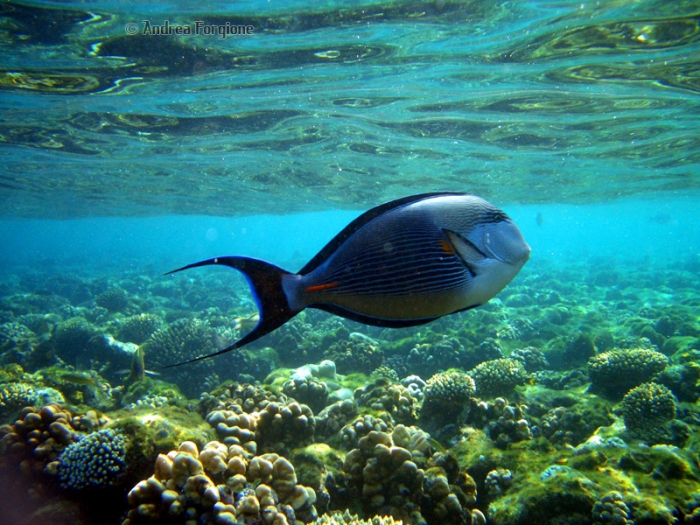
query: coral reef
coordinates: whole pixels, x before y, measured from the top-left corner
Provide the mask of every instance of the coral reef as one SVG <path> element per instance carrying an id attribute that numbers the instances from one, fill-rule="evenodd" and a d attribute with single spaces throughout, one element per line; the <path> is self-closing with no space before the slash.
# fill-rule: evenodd
<path id="1" fill-rule="evenodd" d="M 527 375 L 521 362 L 513 359 L 504 358 L 484 362 L 477 366 L 469 372 L 476 385 L 477 393 L 478 397 L 491 397 L 506 396 L 512 393 L 516 386 L 524 384 L 527 378 Z"/>
<path id="2" fill-rule="evenodd" d="M 10 464 L 19 466 L 22 473 L 29 476 L 55 475 L 55 464 L 50 467 L 66 448 L 79 439 L 80 432 L 93 432 L 105 423 L 93 410 L 81 416 L 75 415 L 69 410 L 59 405 L 50 404 L 38 409 L 27 407 L 23 409 L 14 423 L 0 427 L 0 453 Z"/>
<path id="3" fill-rule="evenodd" d="M 320 381 L 312 377 L 301 377 L 297 376 L 290 379 L 284 383 L 282 389 L 285 395 L 299 402 L 308 405 L 314 412 L 319 412 L 325 408 L 329 394 L 329 390 L 325 382 Z"/>
<path id="4" fill-rule="evenodd" d="M 24 407 L 33 406 L 41 407 L 52 403 L 61 403 L 65 402 L 63 395 L 58 391 L 52 388 L 37 388 L 25 383 L 11 383 L 7 384 L 0 384 L 0 423 L 7 422 L 13 420 Z"/>
<path id="5" fill-rule="evenodd" d="M 33 353 L 35 348 L 39 343 L 39 339 L 35 333 L 25 325 L 18 322 L 7 322 L 0 324 L 0 363 L 16 363 L 26 367 L 31 364 L 34 359 Z M 44 316 L 40 316 L 43 321 Z"/>
<path id="6" fill-rule="evenodd" d="M 599 354 L 591 358 L 588 363 L 588 370 L 592 391 L 598 391 L 613 396 L 621 396 L 632 388 L 650 380 L 665 369 L 668 363 L 668 358 L 660 352 L 641 348 L 613 350 Z"/>
<path id="7" fill-rule="evenodd" d="M 463 345 L 455 338 L 444 337 L 440 340 L 433 343 L 423 343 L 415 346 L 408 352 L 407 363 L 408 369 L 413 373 L 418 373 L 428 376 L 449 368 L 459 366 L 464 366 L 467 359 L 467 353 Z"/>
<path id="8" fill-rule="evenodd" d="M 297 517 L 304 522 L 313 521 L 317 516 L 314 504 L 316 497 L 313 489 L 298 484 L 294 467 L 288 460 L 275 454 L 256 456 L 237 445 L 227 446 L 219 442 L 208 442 L 201 451 L 193 442 L 183 442 L 178 449 L 159 455 L 155 465 L 155 474 L 146 480 L 138 483 L 128 494 L 128 503 L 132 507 L 122 525 L 128 525 L 160 523 L 168 517 L 202 523 L 210 522 L 221 524 L 252 523 L 269 523 L 273 525 L 293 525 Z"/>
<path id="9" fill-rule="evenodd" d="M 244 413 L 251 413 L 262 410 L 270 403 L 287 404 L 287 398 L 284 394 L 278 395 L 257 385 L 253 385 L 249 383 L 241 384 L 234 382 L 221 385 L 210 393 L 206 392 L 201 395 L 196 409 L 206 420 L 213 411 L 228 410 L 237 414 Z"/>
<path id="10" fill-rule="evenodd" d="M 484 482 L 488 495 L 502 495 L 513 483 L 513 473 L 508 469 L 499 468 L 488 472 Z"/>
<path id="11" fill-rule="evenodd" d="M 554 444 L 575 446 L 589 439 L 597 428 L 608 426 L 614 422 L 614 418 L 606 406 L 591 400 L 584 402 L 574 404 L 576 405 L 566 407 L 560 406 L 552 408 L 540 417 L 540 424 L 536 427 L 538 432 Z"/>
<path id="12" fill-rule="evenodd" d="M 475 382 L 470 376 L 460 372 L 449 372 L 439 373 L 431 377 L 427 382 L 424 393 L 424 398 L 420 413 L 420 419 L 423 424 L 435 429 L 451 424 L 457 424 L 466 417 L 470 400 L 476 391 Z"/>
<path id="13" fill-rule="evenodd" d="M 667 387 L 654 383 L 645 383 L 630 390 L 624 397 L 622 403 L 622 412 L 626 428 L 630 434 L 638 438 L 651 443 L 668 442 L 670 429 L 665 425 L 676 417 L 676 403 L 673 394 Z"/>
<path id="14" fill-rule="evenodd" d="M 358 407 L 354 401 L 346 399 L 335 403 L 327 407 L 316 416 L 316 426 L 315 435 L 316 439 L 332 440 L 333 438 L 338 437 L 341 430 L 349 421 L 357 416 L 358 412 Z"/>
<path id="15" fill-rule="evenodd" d="M 472 515 L 468 507 L 475 505 L 476 487 L 469 476 L 460 472 L 455 460 L 437 460 L 428 464 L 426 458 L 429 447 L 425 433 L 412 431 L 400 425 L 391 434 L 373 431 L 359 440 L 358 448 L 351 450 L 346 456 L 343 467 L 349 494 L 337 493 L 340 499 L 354 496 L 354 503 L 361 502 L 363 507 L 357 510 L 367 516 L 378 515 L 389 515 L 400 518 L 408 523 L 426 523 L 430 525 L 457 523 L 470 523 Z"/>
<path id="16" fill-rule="evenodd" d="M 281 406 L 276 403 L 269 403 L 259 414 L 259 418 L 257 422 L 257 429 L 256 440 L 263 451 L 271 451 L 286 455 L 293 448 L 305 446 L 313 441 L 316 421 L 310 408 L 305 405 L 293 402 L 285 406 Z"/>
<path id="17" fill-rule="evenodd" d="M 104 429 L 89 434 L 83 437 L 79 441 L 68 446 L 58 458 L 57 475 L 62 488 L 70 490 L 97 489 L 113 486 L 118 483 L 120 477 L 124 475 L 126 468 L 125 460 L 126 452 L 126 440 L 124 436 L 109 429 Z"/>
<path id="18" fill-rule="evenodd" d="M 142 313 L 125 318 L 118 323 L 118 336 L 121 341 L 141 344 L 146 341 L 149 337 L 157 331 L 163 328 L 163 320 L 157 315 L 149 313 Z"/>
<path id="19" fill-rule="evenodd" d="M 621 493 L 614 491 L 607 494 L 595 503 L 592 511 L 593 525 L 634 525 L 634 521 L 630 519 L 631 515 L 629 507 L 627 506 Z"/>
<path id="20" fill-rule="evenodd" d="M 550 366 L 543 352 L 533 347 L 526 347 L 521 349 L 516 349 L 511 353 L 510 358 L 520 362 L 528 373 L 538 372 L 549 369 Z"/>
<path id="21" fill-rule="evenodd" d="M 399 383 L 400 379 L 398 373 L 393 369 L 385 364 L 377 368 L 371 372 L 370 377 L 370 382 L 380 378 L 384 378 L 388 380 L 392 383 Z"/>
<path id="22" fill-rule="evenodd" d="M 337 511 L 329 514 L 324 514 L 308 525 L 402 525 L 402 521 L 396 521 L 391 517 L 378 516 L 365 520 L 360 518 L 356 515 L 351 515 L 347 510 L 343 513 Z"/>
<path id="23" fill-rule="evenodd" d="M 158 368 L 190 360 L 214 352 L 214 330 L 205 322 L 200 320 L 180 319 L 167 327 L 154 332 L 142 346 L 145 353 L 145 360 L 152 366 Z M 183 392 L 190 396 L 196 395 L 202 392 L 203 386 L 211 375 L 216 373 L 217 365 L 213 360 L 204 360 L 181 367 L 163 370 L 163 378 L 177 383 Z M 222 366 L 220 361 L 217 366 Z"/>
<path id="24" fill-rule="evenodd" d="M 382 413 L 383 418 L 377 418 L 369 415 L 359 416 L 342 428 L 340 432 L 341 443 L 341 447 L 347 450 L 358 447 L 360 439 L 366 436 L 371 432 L 386 432 L 393 430 L 394 426 L 388 414 Z"/>
<path id="25" fill-rule="evenodd" d="M 279 404 L 275 402 L 269 402 L 260 410 L 248 414 L 240 410 L 215 410 L 208 413 L 206 419 L 211 426 L 215 428 L 218 436 L 226 444 L 244 444 L 255 440 L 261 451 L 285 453 L 293 448 L 304 446 L 313 440 L 316 421 L 311 410 L 308 406 L 293 402 L 286 404 Z"/>
<path id="26" fill-rule="evenodd" d="M 243 280 L 234 283 L 231 272 L 161 280 L 130 269 L 123 275 L 72 276 L 11 269 L 0 286 L 0 424 L 0 474 L 4 480 L 0 522 L 110 524 L 126 516 L 126 523 L 264 525 L 338 524 L 484 525 L 486 513 L 492 525 L 571 525 L 700 523 L 700 469 L 696 458 L 700 439 L 700 326 L 700 258 L 673 266 L 647 258 L 624 268 L 609 261 L 586 257 L 559 265 L 533 259 L 518 280 L 485 306 L 400 331 L 358 324 L 310 309 L 261 340 L 216 358 L 162 372 L 160 367 L 194 358 L 231 344 L 252 324 L 255 305 Z M 131 366 L 137 344 L 145 351 L 145 368 L 161 372 L 168 383 L 144 374 L 129 378 L 118 372 Z M 1 514 L 16 498 L 26 511 L 22 518 Z"/>
<path id="27" fill-rule="evenodd" d="M 74 364 L 86 347 L 91 338 L 98 334 L 97 329 L 93 326 L 83 317 L 73 317 L 57 325 L 52 338 L 53 346 L 55 354 L 64 361 L 69 364 Z"/>
<path id="28" fill-rule="evenodd" d="M 125 310 L 128 305 L 128 297 L 125 291 L 119 288 L 111 288 L 99 294 L 95 299 L 95 303 L 99 306 L 111 312 L 120 312 Z"/>
<path id="29" fill-rule="evenodd" d="M 401 385 L 392 384 L 387 378 L 378 378 L 363 387 L 357 389 L 354 394 L 358 406 L 371 408 L 373 410 L 379 411 L 383 410 L 387 412 L 396 423 L 411 424 L 415 423 L 417 419 L 416 404 L 416 400 L 408 389 Z"/>
<path id="30" fill-rule="evenodd" d="M 532 435 L 529 422 L 525 416 L 525 407 L 521 405 L 510 405 L 505 398 L 496 398 L 493 402 L 481 401 L 476 404 L 469 416 L 468 422 L 479 428 L 483 428 L 486 434 L 498 448 L 506 449 L 510 443 L 531 439 Z"/>
<path id="31" fill-rule="evenodd" d="M 384 360 L 384 356 L 380 349 L 375 345 L 367 341 L 355 339 L 356 340 L 339 341 L 332 344 L 324 353 L 325 358 L 334 362 L 339 372 L 343 374 L 358 372 L 369 374 L 375 369 L 382 365 Z"/>

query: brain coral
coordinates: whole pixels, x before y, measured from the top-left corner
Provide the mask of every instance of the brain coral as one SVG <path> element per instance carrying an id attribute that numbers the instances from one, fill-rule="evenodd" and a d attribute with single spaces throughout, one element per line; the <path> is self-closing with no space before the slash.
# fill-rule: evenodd
<path id="1" fill-rule="evenodd" d="M 645 383 L 630 390 L 624 397 L 622 403 L 622 411 L 625 424 L 628 431 L 635 436 L 646 441 L 655 442 L 663 440 L 664 432 L 664 424 L 674 419 L 676 414 L 675 398 L 667 387 L 654 383 Z"/>
<path id="2" fill-rule="evenodd" d="M 112 486 L 118 483 L 120 476 L 125 472 L 126 438 L 110 429 L 106 429 L 89 434 L 66 448 L 58 458 L 58 478 L 62 488 L 73 490 L 94 489 Z"/>
<path id="3" fill-rule="evenodd" d="M 588 372 L 592 385 L 592 389 L 616 396 L 621 396 L 631 388 L 651 380 L 655 375 L 663 371 L 668 363 L 668 358 L 662 353 L 650 349 L 634 348 L 636 349 L 613 350 L 596 355 L 588 361 Z"/>
<path id="4" fill-rule="evenodd" d="M 475 367 L 470 373 L 474 380 L 477 390 L 478 397 L 488 397 L 505 396 L 512 392 L 515 386 L 524 384 L 527 378 L 526 372 L 521 362 L 507 358 L 503 358 L 484 362 Z"/>

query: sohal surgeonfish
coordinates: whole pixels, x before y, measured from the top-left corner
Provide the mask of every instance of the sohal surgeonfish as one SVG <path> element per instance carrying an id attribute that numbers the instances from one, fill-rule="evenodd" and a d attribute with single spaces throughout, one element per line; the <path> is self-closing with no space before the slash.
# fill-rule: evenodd
<path id="1" fill-rule="evenodd" d="M 278 328 L 306 308 L 316 308 L 362 323 L 385 327 L 407 327 L 427 323 L 443 316 L 482 305 L 499 293 L 516 275 L 529 257 L 530 249 L 517 227 L 504 212 L 479 197 L 458 193 L 428 193 L 397 199 L 369 210 L 350 223 L 296 274 L 261 260 L 237 256 L 223 256 L 191 264 L 168 273 L 209 265 L 227 266 L 244 273 L 260 312 L 259 321 L 252 331 L 232 345 L 215 353 L 170 366 L 177 366 L 222 354 L 252 342 Z"/>

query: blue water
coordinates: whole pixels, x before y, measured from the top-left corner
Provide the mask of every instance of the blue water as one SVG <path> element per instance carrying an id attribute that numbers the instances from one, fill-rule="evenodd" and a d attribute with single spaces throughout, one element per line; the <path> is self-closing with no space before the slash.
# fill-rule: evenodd
<path id="1" fill-rule="evenodd" d="M 193 430 L 224 441 L 225 433 L 199 419 L 235 402 L 219 385 L 255 383 L 278 396 L 282 381 L 296 368 L 334 359 L 339 375 L 326 383 L 295 384 L 276 401 L 311 403 L 316 417 L 337 398 L 355 398 L 360 415 L 377 416 L 379 395 L 388 422 L 419 426 L 442 444 L 410 453 L 417 466 L 428 471 L 427 457 L 444 446 L 460 457 L 449 489 L 474 476 L 479 494 L 454 516 L 456 498 L 438 510 L 426 478 L 386 482 L 381 498 L 369 497 L 378 488 L 337 468 L 327 485 L 332 508 L 413 519 L 419 510 L 431 525 L 477 522 L 481 511 L 493 525 L 604 522 L 611 500 L 629 523 L 697 522 L 700 497 L 699 443 L 700 269 L 700 6 L 697 0 L 527 0 L 391 0 L 153 2 L 10 0 L 0 5 L 0 524 L 61 523 L 104 525 L 151 523 L 148 512 L 162 512 L 163 524 L 177 513 L 156 492 L 126 501 L 126 492 L 153 474 L 156 457 Z M 310 308 L 245 348 L 174 369 L 167 366 L 227 348 L 252 328 L 254 304 L 242 277 L 229 269 L 199 269 L 164 277 L 165 272 L 220 255 L 248 255 L 297 272 L 338 232 L 365 210 L 400 197 L 435 191 L 465 192 L 486 198 L 513 218 L 532 250 L 531 259 L 491 303 L 414 327 L 393 330 L 359 324 Z M 121 428 L 129 444 L 151 432 L 160 447 L 131 447 L 128 475 L 112 490 L 66 492 L 55 477 L 64 448 L 99 427 Z M 49 442 L 50 427 L 30 432 L 15 420 L 26 403 L 41 404 L 37 389 L 55 388 L 75 416 L 93 408 L 108 415 L 110 422 L 74 422 L 66 442 Z M 341 434 L 309 436 L 310 407 L 290 431 L 257 434 L 258 453 L 274 451 L 297 463 L 293 453 L 314 441 L 336 447 Z M 147 35 L 144 23 L 191 28 L 196 24 L 251 26 L 252 35 Z M 427 390 L 411 394 L 398 381 L 413 375 L 437 379 L 434 404 L 423 403 Z M 188 500 L 189 512 L 209 524 L 210 510 Z M 644 394 L 648 380 L 671 389 L 665 394 Z M 550 490 L 564 476 L 580 476 L 562 487 L 563 494 Z M 369 449 L 350 438 L 355 460 Z M 161 371 L 154 382 L 139 373 L 143 367 Z M 591 454 L 571 453 L 589 440 Z M 621 401 L 639 387 L 636 404 Z M 51 456 L 34 454 L 38 439 Z M 372 460 L 351 470 L 371 473 Z M 328 511 L 319 485 L 318 511 Z M 477 384 L 466 396 L 467 372 Z M 417 432 L 416 448 L 430 443 Z"/>
<path id="2" fill-rule="evenodd" d="M 263 259 L 293 271 L 297 270 L 359 213 L 346 211 L 330 211 L 314 213 L 285 215 L 260 215 L 241 218 L 190 216 L 169 216 L 146 218 L 97 218 L 56 221 L 48 220 L 8 220 L 0 222 L 0 243 L 4 248 L 0 256 L 0 268 L 11 273 L 14 267 L 40 266 L 49 261 L 57 272 L 64 266 L 73 271 L 107 275 L 123 269 L 131 271 L 148 268 L 148 272 L 163 272 L 197 260 L 223 255 L 237 254 Z M 531 260 L 564 264 L 572 259 L 582 261 L 592 257 L 621 263 L 646 259 L 651 264 L 673 264 L 700 255 L 700 224 L 697 220 L 697 198 L 671 196 L 652 200 L 627 199 L 604 204 L 588 205 L 546 204 L 534 206 L 507 206 L 503 209 L 515 220 L 532 249 Z M 541 214 L 541 226 L 536 220 Z"/>

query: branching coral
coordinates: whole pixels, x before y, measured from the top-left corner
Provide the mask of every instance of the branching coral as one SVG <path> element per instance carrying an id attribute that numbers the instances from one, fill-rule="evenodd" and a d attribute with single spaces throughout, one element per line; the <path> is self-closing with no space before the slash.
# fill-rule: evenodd
<path id="1" fill-rule="evenodd" d="M 666 442 L 669 438 L 669 429 L 664 425 L 673 420 L 676 414 L 676 405 L 674 396 L 667 387 L 654 383 L 645 383 L 634 388 L 624 396 L 622 403 L 622 412 L 626 428 L 633 436 L 651 443 Z"/>
<path id="2" fill-rule="evenodd" d="M 190 360 L 214 352 L 214 330 L 205 322 L 200 320 L 180 319 L 168 327 L 154 332 L 142 347 L 145 353 L 145 358 L 149 365 L 157 368 Z M 176 382 L 183 392 L 191 396 L 198 395 L 206 383 L 208 376 L 216 372 L 217 364 L 211 360 L 203 360 L 184 367 L 172 368 L 163 372 L 163 378 Z"/>
<path id="3" fill-rule="evenodd" d="M 163 327 L 163 321 L 158 315 L 147 313 L 143 313 L 125 318 L 119 324 L 118 337 L 122 341 L 140 344 L 144 342 L 154 333 Z"/>
<path id="4" fill-rule="evenodd" d="M 527 378 L 527 374 L 521 362 L 512 359 L 504 358 L 484 362 L 474 368 L 470 373 L 476 383 L 477 393 L 478 397 L 487 397 L 506 396 L 513 392 L 516 386 L 524 384 Z"/>
<path id="5" fill-rule="evenodd" d="M 125 457 L 126 453 L 126 437 L 110 429 L 106 429 L 91 433 L 66 448 L 59 457 L 57 471 L 60 484 L 63 488 L 72 490 L 97 489 L 108 487 L 117 484 L 120 478 L 126 471 Z"/>
<path id="6" fill-rule="evenodd" d="M 668 363 L 668 357 L 654 350 L 639 348 L 621 350 L 613 350 L 596 355 L 588 361 L 588 372 L 592 385 L 592 389 L 614 396 L 621 396 L 632 388 L 650 380 L 665 369 Z"/>
<path id="7" fill-rule="evenodd" d="M 424 398 L 420 413 L 420 421 L 431 429 L 437 429 L 450 424 L 459 424 L 460 420 L 465 418 L 469 407 L 469 402 L 476 389 L 474 380 L 468 375 L 460 372 L 445 372 L 436 374 L 429 379 L 424 390 Z"/>
<path id="8" fill-rule="evenodd" d="M 125 310 L 128 305 L 128 297 L 125 291 L 119 288 L 111 288 L 101 293 L 95 298 L 95 303 L 99 306 L 111 312 L 119 312 Z"/>

